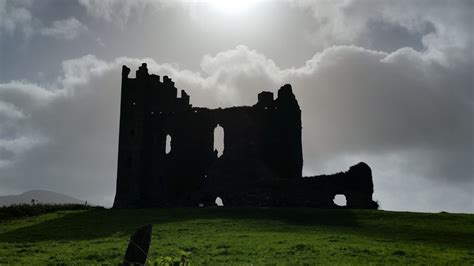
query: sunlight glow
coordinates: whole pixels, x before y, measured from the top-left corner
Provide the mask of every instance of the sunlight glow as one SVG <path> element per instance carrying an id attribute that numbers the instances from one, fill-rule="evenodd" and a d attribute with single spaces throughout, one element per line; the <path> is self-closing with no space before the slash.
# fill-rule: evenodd
<path id="1" fill-rule="evenodd" d="M 209 0 L 210 5 L 220 12 L 228 14 L 236 14 L 241 13 L 247 10 L 259 0 Z"/>

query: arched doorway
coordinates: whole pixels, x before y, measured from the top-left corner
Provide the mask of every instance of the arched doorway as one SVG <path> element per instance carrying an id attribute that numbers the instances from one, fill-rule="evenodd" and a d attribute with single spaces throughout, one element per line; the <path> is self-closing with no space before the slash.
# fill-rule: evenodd
<path id="1" fill-rule="evenodd" d="M 345 195 L 343 194 L 336 194 L 334 197 L 333 201 L 335 205 L 339 206 L 340 207 L 346 207 L 347 205 L 347 200 Z"/>
<path id="2" fill-rule="evenodd" d="M 216 197 L 215 202 L 216 205 L 220 207 L 223 207 L 224 205 L 224 203 L 221 197 Z"/>
<path id="3" fill-rule="evenodd" d="M 168 133 L 166 136 L 165 152 L 165 154 L 169 154 L 171 151 L 171 143 L 172 139 L 170 135 Z"/>
<path id="4" fill-rule="evenodd" d="M 214 132 L 214 145 L 213 147 L 216 152 L 217 150 L 217 156 L 218 158 L 221 157 L 224 152 L 224 130 L 219 124 L 215 127 Z"/>

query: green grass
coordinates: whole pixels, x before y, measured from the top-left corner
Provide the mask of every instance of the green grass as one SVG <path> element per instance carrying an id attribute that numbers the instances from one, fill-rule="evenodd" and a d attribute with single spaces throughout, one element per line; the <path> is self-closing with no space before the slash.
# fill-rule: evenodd
<path id="1" fill-rule="evenodd" d="M 63 211 L 0 222 L 0 264 L 44 264 L 48 263 L 83 264 L 119 264 L 122 260 L 131 234 L 139 227 L 149 223 L 153 223 L 153 235 L 148 262 L 154 263 L 185 259 L 192 264 L 369 264 L 451 264 L 472 265 L 474 261 L 474 215 L 464 214 L 434 214 L 357 210 L 326 210 L 301 208 L 289 209 L 258 208 L 248 209 L 222 208 L 199 208 L 193 209 L 164 209 L 114 210 L 98 209 Z"/>

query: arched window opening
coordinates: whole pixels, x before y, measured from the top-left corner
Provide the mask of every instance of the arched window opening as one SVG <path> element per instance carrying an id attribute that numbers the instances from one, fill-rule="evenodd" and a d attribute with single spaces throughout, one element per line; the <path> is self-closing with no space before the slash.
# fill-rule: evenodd
<path id="1" fill-rule="evenodd" d="M 218 124 L 214 130 L 214 145 L 213 147 L 216 152 L 217 150 L 217 156 L 218 158 L 221 157 L 224 151 L 224 129 L 219 125 Z"/>
<path id="2" fill-rule="evenodd" d="M 343 207 L 347 206 L 347 201 L 345 195 L 341 194 L 336 194 L 333 200 L 333 202 L 338 206 Z"/>
<path id="3" fill-rule="evenodd" d="M 224 203 L 221 197 L 217 197 L 215 200 L 215 204 L 220 207 L 224 206 Z"/>
<path id="4" fill-rule="evenodd" d="M 170 134 L 166 135 L 166 141 L 165 154 L 169 154 L 171 151 L 171 142 L 172 140 L 170 135 L 168 135 Z"/>

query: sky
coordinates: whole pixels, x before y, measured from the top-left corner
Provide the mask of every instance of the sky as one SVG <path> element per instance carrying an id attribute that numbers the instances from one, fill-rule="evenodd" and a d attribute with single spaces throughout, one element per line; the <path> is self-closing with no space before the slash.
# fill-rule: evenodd
<path id="1" fill-rule="evenodd" d="M 276 92 L 283 84 L 290 83 L 302 109 L 304 176 L 344 172 L 352 165 L 364 160 L 372 169 L 375 199 L 384 210 L 435 212 L 474 212 L 474 139 L 473 56 L 474 0 L 324 1 L 216 0 L 212 1 L 104 0 L 0 0 L 0 195 L 16 194 L 32 189 L 48 189 L 109 207 L 113 202 L 116 181 L 121 65 L 128 65 L 134 72 L 142 62 L 147 62 L 150 73 L 171 76 L 178 89 L 185 89 L 190 94 L 192 106 L 223 107 L 255 104 L 260 90 Z"/>

